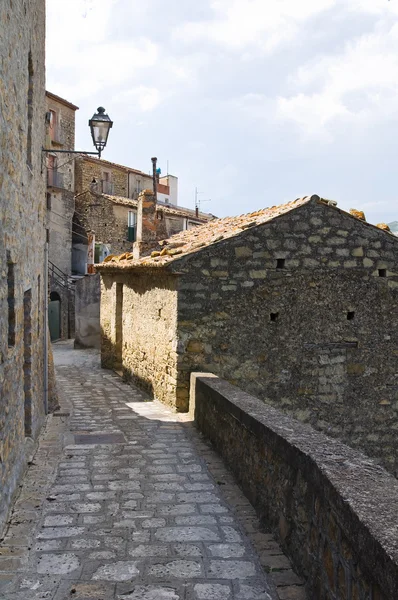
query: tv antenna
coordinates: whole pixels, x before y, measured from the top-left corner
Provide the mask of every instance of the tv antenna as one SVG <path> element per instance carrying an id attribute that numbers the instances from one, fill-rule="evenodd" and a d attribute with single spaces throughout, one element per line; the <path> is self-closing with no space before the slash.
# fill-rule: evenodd
<path id="1" fill-rule="evenodd" d="M 201 199 L 200 200 L 199 195 L 205 193 L 200 191 L 199 191 L 197 187 L 195 187 L 195 211 L 198 213 L 200 210 L 200 205 L 205 202 L 209 202 L 212 200 L 210 199 Z"/>

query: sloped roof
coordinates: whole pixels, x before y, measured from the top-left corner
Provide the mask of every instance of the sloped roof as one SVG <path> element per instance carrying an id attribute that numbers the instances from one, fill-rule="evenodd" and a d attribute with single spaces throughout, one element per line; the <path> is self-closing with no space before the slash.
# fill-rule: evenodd
<path id="1" fill-rule="evenodd" d="M 263 224 L 276 218 L 309 202 L 315 196 L 306 196 L 289 203 L 271 207 L 238 216 L 215 219 L 193 229 L 180 232 L 158 243 L 164 247 L 158 256 L 149 256 L 134 260 L 132 253 L 126 253 L 112 258 L 101 264 L 101 268 L 110 267 L 128 268 L 143 267 L 163 267 L 178 257 L 193 252 L 217 242 L 237 235 L 247 228 Z"/>
<path id="2" fill-rule="evenodd" d="M 288 203 L 263 209 L 250 213 L 238 216 L 215 219 L 191 230 L 182 231 L 159 243 L 163 248 L 161 252 L 154 252 L 150 255 L 134 261 L 132 253 L 125 253 L 121 255 L 107 258 L 99 267 L 100 269 L 109 268 L 158 268 L 165 267 L 171 262 L 187 254 L 199 251 L 203 248 L 223 240 L 236 236 L 246 229 L 264 224 L 273 220 L 312 201 L 323 203 L 329 205 L 336 206 L 336 202 L 323 199 L 316 195 L 299 198 Z M 390 236 L 393 240 L 398 242 L 398 238 L 390 232 L 389 228 L 385 229 L 385 224 L 374 225 L 366 222 L 364 212 L 351 209 L 349 213 L 340 209 L 335 208 L 350 218 L 354 218 L 386 235 Z"/>
<path id="3" fill-rule="evenodd" d="M 197 217 L 194 210 L 188 208 L 160 203 L 158 201 L 157 205 L 157 209 L 169 215 L 183 216 L 199 222 L 208 221 L 215 218 L 214 216 L 208 213 L 199 212 Z M 106 194 L 102 194 L 103 197 L 109 200 L 114 204 L 128 206 L 134 208 L 138 207 L 138 200 L 124 197 Z"/>

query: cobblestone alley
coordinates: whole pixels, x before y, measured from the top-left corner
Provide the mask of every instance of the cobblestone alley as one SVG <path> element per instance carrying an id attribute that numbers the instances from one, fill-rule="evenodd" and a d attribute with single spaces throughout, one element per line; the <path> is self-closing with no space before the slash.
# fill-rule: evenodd
<path id="1" fill-rule="evenodd" d="M 30 463 L 0 548 L 0 598 L 6 600 L 265 600 L 305 598 L 300 582 L 271 536 L 261 532 L 253 509 L 238 489 L 218 458 L 195 431 L 184 415 L 176 415 L 158 402 L 153 402 L 141 391 L 126 384 L 113 372 L 100 369 L 96 351 L 73 350 L 71 343 L 62 342 L 53 346 L 61 408 L 56 416 L 51 416 L 37 452 Z"/>

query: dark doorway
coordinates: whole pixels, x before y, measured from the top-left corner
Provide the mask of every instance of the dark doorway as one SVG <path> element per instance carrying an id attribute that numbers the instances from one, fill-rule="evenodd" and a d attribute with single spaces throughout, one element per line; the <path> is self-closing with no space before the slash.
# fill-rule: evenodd
<path id="1" fill-rule="evenodd" d="M 60 339 L 61 335 L 61 300 L 59 294 L 56 292 L 51 292 L 50 296 L 50 300 L 48 308 L 48 317 L 50 334 L 51 342 Z"/>

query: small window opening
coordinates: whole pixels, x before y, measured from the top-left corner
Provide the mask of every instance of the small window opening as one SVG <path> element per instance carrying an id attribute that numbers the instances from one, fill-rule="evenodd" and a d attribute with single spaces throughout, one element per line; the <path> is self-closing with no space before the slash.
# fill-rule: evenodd
<path id="1" fill-rule="evenodd" d="M 279 269 L 284 269 L 285 267 L 285 259 L 283 258 L 278 258 L 276 268 Z"/>
<path id="2" fill-rule="evenodd" d="M 355 312 L 353 311 L 348 311 L 347 314 L 347 320 L 353 320 L 355 317 Z"/>
<path id="3" fill-rule="evenodd" d="M 270 313 L 270 321 L 272 322 L 276 322 L 278 320 L 279 316 L 279 312 L 274 312 L 276 313 Z"/>
<path id="4" fill-rule="evenodd" d="M 15 309 L 15 283 L 14 264 L 10 262 L 8 264 L 7 282 L 8 288 L 8 346 L 11 347 L 15 345 L 15 322 L 16 318 Z"/>
<path id="5" fill-rule="evenodd" d="M 161 317 L 162 315 L 162 309 L 160 309 L 162 308 L 158 309 L 158 317 Z"/>
<path id="6" fill-rule="evenodd" d="M 387 269 L 379 269 L 378 271 L 379 277 L 387 277 Z"/>

